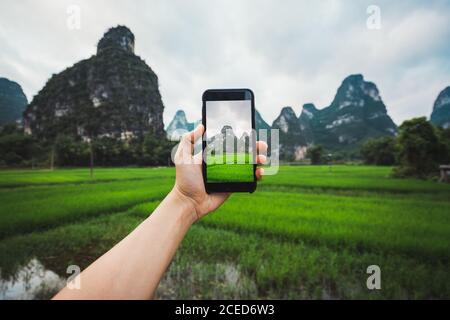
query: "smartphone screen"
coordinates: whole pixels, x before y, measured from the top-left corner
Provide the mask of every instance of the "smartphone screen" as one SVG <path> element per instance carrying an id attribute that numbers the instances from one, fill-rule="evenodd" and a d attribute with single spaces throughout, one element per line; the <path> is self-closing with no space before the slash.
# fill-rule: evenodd
<path id="1" fill-rule="evenodd" d="M 215 96 L 215 100 L 208 100 L 204 101 L 204 122 L 206 129 L 206 133 L 205 140 L 206 144 L 204 149 L 205 181 L 208 184 L 216 184 L 216 190 L 218 185 L 227 186 L 240 186 L 241 188 L 247 184 L 251 184 L 255 182 L 255 162 L 256 156 L 254 130 L 254 107 L 253 94 L 244 90 L 242 94 L 230 90 Z M 249 191 L 247 190 L 235 190 L 238 191 Z"/>

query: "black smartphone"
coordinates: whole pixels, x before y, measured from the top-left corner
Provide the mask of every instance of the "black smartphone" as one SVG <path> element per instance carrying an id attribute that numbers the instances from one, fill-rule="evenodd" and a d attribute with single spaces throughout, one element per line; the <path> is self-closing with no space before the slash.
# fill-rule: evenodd
<path id="1" fill-rule="evenodd" d="M 223 192 L 254 192 L 256 188 L 256 158 L 257 154 L 256 145 L 255 116 L 255 100 L 253 92 L 248 89 L 212 89 L 204 92 L 202 99 L 203 103 L 202 114 L 202 122 L 205 129 L 205 135 L 203 139 L 203 175 L 205 188 L 208 193 Z"/>

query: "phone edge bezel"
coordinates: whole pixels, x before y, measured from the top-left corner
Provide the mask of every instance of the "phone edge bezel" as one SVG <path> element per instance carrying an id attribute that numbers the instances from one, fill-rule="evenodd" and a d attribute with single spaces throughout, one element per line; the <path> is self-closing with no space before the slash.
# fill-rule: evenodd
<path id="1" fill-rule="evenodd" d="M 235 192 L 248 192 L 253 193 L 256 189 L 257 185 L 256 168 L 257 166 L 255 162 L 253 165 L 253 174 L 254 178 L 253 182 L 235 182 L 213 183 L 207 183 L 207 175 L 206 164 L 202 155 L 202 171 L 205 190 L 208 193 Z M 241 88 L 237 89 L 207 89 L 202 95 L 202 125 L 204 126 L 206 135 L 206 101 L 222 101 L 220 100 L 208 100 L 207 95 L 211 93 L 224 93 L 249 92 L 251 96 L 252 127 L 252 130 L 256 130 L 256 121 L 255 96 L 252 90 L 247 88 Z M 253 155 L 255 161 L 257 156 L 256 145 L 256 140 L 253 146 L 255 151 Z M 202 154 L 206 147 L 206 141 L 202 138 Z"/>

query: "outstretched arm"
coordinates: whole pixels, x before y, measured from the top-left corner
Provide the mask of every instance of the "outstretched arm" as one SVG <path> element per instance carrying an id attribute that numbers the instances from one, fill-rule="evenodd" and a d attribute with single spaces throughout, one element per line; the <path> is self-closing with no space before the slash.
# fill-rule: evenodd
<path id="1" fill-rule="evenodd" d="M 81 288 L 69 290 L 66 286 L 53 299 L 147 299 L 152 298 L 157 287 L 175 252 L 191 225 L 198 219 L 217 208 L 228 198 L 229 194 L 207 194 L 204 189 L 201 166 L 201 154 L 192 157 L 193 143 L 202 136 L 204 129 L 201 124 L 197 129 L 184 137 L 180 143 L 175 159 L 176 169 L 176 179 L 175 186 L 158 207 L 150 216 L 125 238 L 91 265 L 79 275 L 81 282 Z M 264 156 L 258 156 L 258 162 L 262 164 L 265 160 Z M 257 171 L 258 178 L 263 173 L 260 167 Z M 259 148 L 266 148 L 265 144 L 258 143 Z"/>
<path id="2" fill-rule="evenodd" d="M 171 260 L 177 248 L 191 225 L 195 220 L 195 210 L 191 202 L 187 200 L 174 189 L 168 195 L 150 217 L 143 222 L 131 233 L 114 247 L 96 261 L 80 274 L 81 286 L 79 290 L 65 288 L 53 299 L 148 299 L 152 297 L 164 272 Z"/>

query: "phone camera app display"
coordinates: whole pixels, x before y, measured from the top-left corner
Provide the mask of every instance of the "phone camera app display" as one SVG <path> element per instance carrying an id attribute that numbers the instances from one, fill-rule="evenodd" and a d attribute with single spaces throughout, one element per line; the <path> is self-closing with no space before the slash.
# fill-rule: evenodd
<path id="1" fill-rule="evenodd" d="M 254 153 L 255 137 L 252 128 L 252 109 L 251 100 L 232 100 L 228 101 L 206 101 L 206 138 L 205 161 L 207 168 L 207 183 L 245 182 L 254 182 Z"/>

